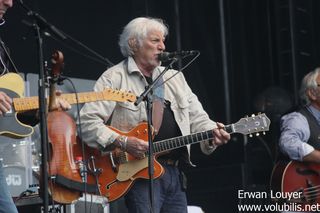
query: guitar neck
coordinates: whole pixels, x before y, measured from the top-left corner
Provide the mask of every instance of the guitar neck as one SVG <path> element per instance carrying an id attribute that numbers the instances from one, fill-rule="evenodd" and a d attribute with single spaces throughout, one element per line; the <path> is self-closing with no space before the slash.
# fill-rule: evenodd
<path id="1" fill-rule="evenodd" d="M 69 104 L 82 103 L 97 101 L 104 100 L 106 99 L 103 92 L 85 92 L 81 93 L 77 93 L 77 97 L 75 93 L 63 94 L 60 97 L 67 101 Z M 34 97 L 17 98 L 13 98 L 13 105 L 16 112 L 20 112 L 30 110 L 38 109 L 39 107 L 39 101 L 38 97 L 34 96 Z M 77 98 L 78 95 L 78 100 Z"/>
<path id="2" fill-rule="evenodd" d="M 203 141 L 209 140 L 213 139 L 214 135 L 212 130 L 207 130 L 209 131 L 205 131 L 196 133 L 190 135 L 177 137 L 165 140 L 154 142 L 153 147 L 154 153 L 159 153 L 183 147 L 189 145 L 202 142 Z M 229 133 L 234 133 L 234 131 L 232 127 L 232 123 L 231 125 L 227 125 L 223 128 Z"/>

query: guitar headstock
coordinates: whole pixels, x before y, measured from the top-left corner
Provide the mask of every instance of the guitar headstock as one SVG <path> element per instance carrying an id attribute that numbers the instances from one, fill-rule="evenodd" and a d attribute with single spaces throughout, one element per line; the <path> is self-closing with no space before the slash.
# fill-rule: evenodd
<path id="1" fill-rule="evenodd" d="M 136 101 L 136 95 L 130 92 L 126 92 L 118 90 L 113 90 L 115 89 L 107 88 L 109 89 L 105 89 L 102 93 L 103 93 L 104 100 L 109 100 L 114 101 L 123 102 L 127 101 L 132 102 Z"/>
<path id="2" fill-rule="evenodd" d="M 259 134 L 259 132 L 263 132 L 265 134 L 266 131 L 269 131 L 270 121 L 270 120 L 264 113 L 261 114 L 253 115 L 250 117 L 241 118 L 239 121 L 231 126 L 233 132 L 236 133 L 240 133 L 245 135 L 249 134 L 251 137 L 253 133 L 256 133 L 256 136 L 260 135 Z"/>

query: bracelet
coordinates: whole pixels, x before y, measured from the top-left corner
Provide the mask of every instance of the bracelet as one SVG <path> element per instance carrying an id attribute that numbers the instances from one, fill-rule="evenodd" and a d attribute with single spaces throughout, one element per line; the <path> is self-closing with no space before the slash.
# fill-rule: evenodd
<path id="1" fill-rule="evenodd" d="M 119 147 L 122 151 L 125 151 L 126 149 L 128 137 L 126 136 L 121 135 L 121 137 L 120 135 L 117 139 Z"/>

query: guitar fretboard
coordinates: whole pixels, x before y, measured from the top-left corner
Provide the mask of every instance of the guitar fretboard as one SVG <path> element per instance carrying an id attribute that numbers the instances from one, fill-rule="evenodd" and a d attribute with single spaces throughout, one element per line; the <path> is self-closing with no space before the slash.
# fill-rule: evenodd
<path id="1" fill-rule="evenodd" d="M 97 101 L 106 100 L 122 101 L 131 100 L 135 98 L 132 94 L 127 93 L 123 93 L 123 92 L 110 89 L 109 89 L 99 92 L 88 92 L 78 93 L 76 97 L 76 93 L 62 94 L 60 97 L 68 102 L 69 104 L 82 103 Z M 36 97 L 14 98 L 13 99 L 13 103 L 14 109 L 18 112 L 37 109 L 39 108 L 39 101 L 38 97 L 34 96 Z M 77 101 L 77 97 L 78 95 L 78 99 Z"/>
<path id="2" fill-rule="evenodd" d="M 182 136 L 165 140 L 154 142 L 153 147 L 154 153 L 159 153 L 175 149 L 186 146 L 187 145 L 192 144 L 211 139 L 213 138 L 213 133 L 210 129 L 210 131 L 201 132 L 193 134 L 186 136 Z"/>
<path id="3" fill-rule="evenodd" d="M 196 133 L 190 135 L 177 137 L 166 140 L 158 141 L 153 143 L 153 149 L 155 153 L 159 153 L 179 148 L 183 147 L 190 144 L 193 144 L 212 139 L 214 135 L 212 130 L 207 130 L 209 131 L 205 131 Z M 229 133 L 233 133 L 232 125 L 226 125 L 224 129 Z"/>

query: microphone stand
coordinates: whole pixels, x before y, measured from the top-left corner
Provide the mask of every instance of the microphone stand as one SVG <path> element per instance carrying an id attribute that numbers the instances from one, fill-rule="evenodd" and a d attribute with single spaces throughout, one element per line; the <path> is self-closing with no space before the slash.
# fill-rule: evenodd
<path id="1" fill-rule="evenodd" d="M 48 147 L 47 121 L 46 114 L 46 109 L 47 99 L 45 95 L 46 93 L 46 86 L 47 84 L 45 80 L 44 67 L 43 45 L 43 41 L 41 35 L 39 25 L 35 21 L 34 28 L 36 33 L 38 49 L 39 75 L 38 89 L 39 99 L 39 105 L 40 123 L 41 145 L 42 156 L 41 159 L 42 163 L 41 167 L 42 171 L 42 182 L 43 182 L 42 186 L 43 208 L 44 213 L 48 212 L 49 199 L 48 198 L 48 175 L 47 171 L 48 151 L 47 147 Z"/>
<path id="2" fill-rule="evenodd" d="M 41 172 L 42 178 L 42 187 L 43 211 L 44 213 L 48 213 L 49 200 L 48 195 L 48 174 L 47 170 L 48 154 L 48 143 L 47 120 L 46 113 L 47 105 L 46 90 L 46 86 L 50 83 L 46 81 L 44 65 L 43 43 L 43 39 L 41 36 L 41 27 L 49 27 L 52 31 L 56 35 L 62 38 L 63 35 L 54 27 L 48 23 L 47 23 L 45 19 L 38 14 L 33 12 L 30 8 L 23 4 L 22 0 L 18 1 L 26 11 L 28 15 L 34 19 L 32 25 L 35 31 L 36 36 L 37 40 L 38 52 L 39 74 L 38 90 L 39 98 L 39 109 L 40 123 L 41 145 L 41 149 L 42 155 L 41 160 L 42 164 L 41 166 L 42 174 Z"/>
<path id="3" fill-rule="evenodd" d="M 92 53 L 109 64 L 113 64 L 110 61 L 104 58 L 94 51 L 80 42 L 77 41 L 56 28 L 56 27 L 45 20 L 42 16 L 35 12 L 31 10 L 28 6 L 23 3 L 23 0 L 19 0 L 18 2 L 22 7 L 23 9 L 27 11 L 27 15 L 33 18 L 33 22 L 30 26 L 34 28 L 36 33 L 39 57 L 39 86 L 38 90 L 39 96 L 39 102 L 40 124 L 41 146 L 42 157 L 41 160 L 42 164 L 41 167 L 42 173 L 42 177 L 43 209 L 43 213 L 48 213 L 49 200 L 48 197 L 48 174 L 47 170 L 48 154 L 48 135 L 47 128 L 46 109 L 47 99 L 45 96 L 46 92 L 45 87 L 51 82 L 46 83 L 45 79 L 44 68 L 43 40 L 41 36 L 41 32 L 45 32 L 46 29 L 49 29 L 53 35 L 60 39 L 65 41 L 68 37 L 79 45 Z M 85 208 L 86 206 L 86 195 L 85 197 Z"/>
<path id="4" fill-rule="evenodd" d="M 154 196 L 153 179 L 154 173 L 153 152 L 153 143 L 152 122 L 152 97 L 151 92 L 157 83 L 162 77 L 172 66 L 178 59 L 175 56 L 170 63 L 151 84 L 147 86 L 146 87 L 145 91 L 138 97 L 134 104 L 134 105 L 138 105 L 143 101 L 147 102 L 146 103 L 148 131 L 148 145 L 149 143 L 148 152 L 148 164 L 149 184 L 149 196 L 151 207 L 151 212 L 155 212 L 154 209 Z"/>

